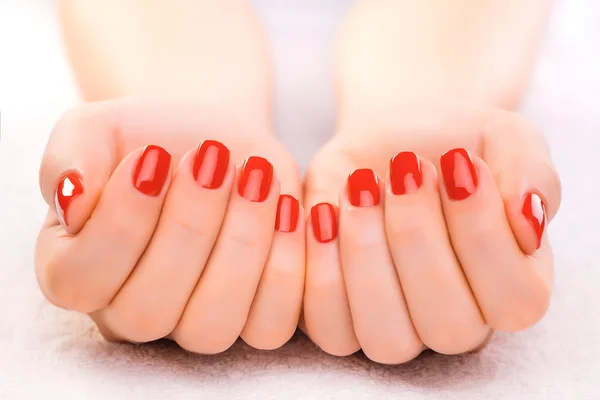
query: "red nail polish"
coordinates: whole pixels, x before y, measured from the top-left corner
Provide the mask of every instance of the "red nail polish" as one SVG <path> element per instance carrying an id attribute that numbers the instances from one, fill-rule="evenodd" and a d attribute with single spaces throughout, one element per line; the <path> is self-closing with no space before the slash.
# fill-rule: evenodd
<path id="1" fill-rule="evenodd" d="M 230 156 L 230 152 L 228 148 L 220 142 L 211 140 L 205 140 L 198 148 L 194 160 L 192 169 L 194 178 L 200 186 L 210 189 L 216 189 L 220 187 L 224 181 L 229 163 Z"/>
<path id="2" fill-rule="evenodd" d="M 83 186 L 80 177 L 74 173 L 68 173 L 58 183 L 55 196 L 55 206 L 58 218 L 62 225 L 68 226 L 68 209 L 70 205 L 77 197 L 83 193 Z"/>
<path id="3" fill-rule="evenodd" d="M 453 200 L 462 200 L 467 198 L 474 193 L 478 185 L 478 179 L 477 172 L 468 151 L 462 148 L 458 148 L 449 151 L 442 155 L 440 162 L 443 178 L 449 198 Z"/>
<path id="4" fill-rule="evenodd" d="M 377 206 L 380 202 L 380 194 L 377 175 L 372 169 L 358 169 L 348 176 L 348 193 L 350 202 L 353 206 L 364 207 Z"/>
<path id="5" fill-rule="evenodd" d="M 390 160 L 390 179 L 392 192 L 396 195 L 400 195 L 415 192 L 419 189 L 422 184 L 422 175 L 420 159 L 414 152 L 400 152 Z"/>
<path id="6" fill-rule="evenodd" d="M 284 195 L 279 196 L 275 226 L 275 229 L 281 232 L 294 232 L 297 226 L 299 214 L 299 201 L 291 195 Z"/>
<path id="7" fill-rule="evenodd" d="M 320 203 L 312 207 L 311 212 L 311 218 L 314 236 L 320 243 L 327 243 L 333 241 L 337 235 L 337 224 L 335 210 L 331 204 L 327 203 Z"/>
<path id="8" fill-rule="evenodd" d="M 536 249 L 540 247 L 542 238 L 546 223 L 546 216 L 545 207 L 540 197 L 534 193 L 528 193 L 525 197 L 522 209 L 523 214 L 534 230 L 537 240 L 537 245 Z"/>
<path id="9" fill-rule="evenodd" d="M 246 159 L 243 166 L 238 188 L 238 191 L 240 195 L 249 200 L 255 202 L 262 202 L 268 197 L 271 186 L 273 175 L 273 167 L 266 159 L 259 157 L 253 156 Z"/>
<path id="10" fill-rule="evenodd" d="M 161 192 L 168 175 L 170 169 L 171 155 L 161 147 L 153 145 L 148 145 L 143 151 L 135 167 L 133 174 L 133 186 L 139 191 L 149 196 L 158 196 Z"/>

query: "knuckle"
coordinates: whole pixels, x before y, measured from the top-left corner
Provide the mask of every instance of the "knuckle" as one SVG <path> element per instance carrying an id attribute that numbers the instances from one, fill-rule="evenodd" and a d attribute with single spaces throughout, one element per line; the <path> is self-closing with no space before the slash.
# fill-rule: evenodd
<path id="1" fill-rule="evenodd" d="M 258 328 L 254 328 L 248 331 L 244 330 L 241 335 L 241 338 L 250 346 L 259 350 L 274 350 L 279 348 L 289 341 L 295 331 L 296 325 L 291 329 L 286 329 L 286 327 L 274 331 Z"/>
<path id="2" fill-rule="evenodd" d="M 464 354 L 480 347 L 486 340 L 489 336 L 490 330 L 487 326 L 480 324 L 467 323 L 463 324 L 457 321 L 450 324 L 445 324 L 432 331 L 430 335 L 420 336 L 426 346 L 437 353 L 448 355 Z"/>
<path id="3" fill-rule="evenodd" d="M 244 232 L 238 232 L 225 230 L 220 234 L 220 238 L 223 242 L 230 243 L 239 248 L 252 250 L 260 247 L 264 244 L 265 240 L 261 235 L 257 234 L 251 234 Z"/>
<path id="4" fill-rule="evenodd" d="M 353 249 L 353 252 L 359 251 L 366 253 L 375 253 L 383 251 L 387 251 L 388 245 L 388 241 L 383 234 L 372 233 L 374 232 L 366 229 L 360 232 L 344 233 L 340 236 L 340 246 L 345 249 Z"/>
<path id="5" fill-rule="evenodd" d="M 154 341 L 166 337 L 171 333 L 172 329 L 169 323 L 165 323 L 165 319 L 145 307 L 140 307 L 133 310 L 113 310 L 109 307 L 106 311 L 110 312 L 111 316 L 111 330 L 128 341 L 136 343 L 144 343 Z"/>
<path id="6" fill-rule="evenodd" d="M 191 353 L 197 354 L 210 355 L 221 353 L 229 349 L 234 344 L 238 337 L 239 333 L 235 335 L 228 335 L 213 329 L 199 329 L 195 324 L 192 328 L 184 323 L 177 326 L 173 332 L 173 339 L 181 348 Z"/>
<path id="7" fill-rule="evenodd" d="M 478 213 L 478 217 L 475 221 L 468 216 L 467 217 L 470 221 L 468 230 L 463 230 L 459 232 L 459 235 L 452 235 L 452 240 L 453 238 L 459 247 L 462 244 L 466 245 L 471 249 L 479 249 L 480 253 L 489 252 L 491 255 L 497 253 L 498 246 L 494 239 L 494 238 L 498 237 L 498 222 L 499 220 L 496 215 L 490 212 L 491 213 Z M 456 217 L 459 219 L 460 215 Z"/>
<path id="8" fill-rule="evenodd" d="M 317 347 L 326 353 L 334 356 L 343 357 L 356 353 L 361 348 L 355 334 L 352 326 L 346 326 L 336 322 L 335 318 L 331 318 L 327 315 L 321 315 L 312 307 L 308 308 L 304 307 L 304 320 L 305 332 Z"/>
<path id="9" fill-rule="evenodd" d="M 415 338 L 412 339 L 387 341 L 380 341 L 367 345 L 363 345 L 363 351 L 368 358 L 373 361 L 382 364 L 387 364 L 391 365 L 396 364 L 401 364 L 410 361 L 419 355 L 424 349 L 422 342 Z"/>
<path id="10" fill-rule="evenodd" d="M 386 235 L 391 246 L 400 243 L 404 246 L 413 246 L 422 247 L 422 244 L 430 242 L 432 237 L 431 232 L 426 231 L 425 224 L 421 224 L 417 218 L 407 218 L 400 222 L 386 220 Z"/>
<path id="11" fill-rule="evenodd" d="M 305 273 L 304 264 L 290 260 L 289 262 L 274 262 L 269 259 L 265 265 L 261 279 L 261 284 L 265 283 L 266 284 L 273 284 L 288 287 L 294 287 L 299 284 L 303 287 L 305 278 Z"/>
<path id="12" fill-rule="evenodd" d="M 345 357 L 353 354 L 360 350 L 360 345 L 356 342 L 352 340 L 340 340 L 338 341 L 325 341 L 317 346 L 321 349 L 321 350 L 331 355 L 339 357 Z"/>
<path id="13" fill-rule="evenodd" d="M 122 248 L 135 247 L 139 247 L 142 242 L 145 246 L 154 230 L 156 217 L 148 216 L 143 217 L 145 220 L 147 225 L 144 227 L 132 222 L 131 216 L 115 214 L 111 215 L 110 220 L 105 222 L 110 225 L 111 235 L 112 237 L 116 238 L 123 243 Z M 92 213 L 90 220 L 99 217 Z"/>
<path id="14" fill-rule="evenodd" d="M 300 295 L 297 302 L 292 309 L 288 303 L 275 310 L 260 308 L 253 306 L 240 336 L 249 346 L 262 350 L 274 350 L 284 345 L 294 334 L 297 329 L 301 304 Z"/>
<path id="15" fill-rule="evenodd" d="M 188 218 L 187 218 L 181 213 L 177 213 L 173 218 L 173 223 L 176 228 L 183 232 L 183 234 L 197 238 L 202 240 L 205 239 L 213 239 L 214 233 L 211 231 L 207 230 L 207 224 L 200 223 L 196 223 Z"/>
<path id="16" fill-rule="evenodd" d="M 126 339 L 118 335 L 110 329 L 102 319 L 96 313 L 92 313 L 89 315 L 95 323 L 99 331 L 102 336 L 106 341 L 116 343 L 128 341 Z"/>
<path id="17" fill-rule="evenodd" d="M 499 312 L 492 314 L 492 317 L 488 319 L 488 324 L 495 330 L 503 332 L 515 332 L 522 331 L 531 327 L 541 320 L 545 315 L 548 309 L 550 301 L 550 294 L 539 294 L 531 295 L 514 302 L 503 310 Z"/>
<path id="18" fill-rule="evenodd" d="M 531 327 L 541 320 L 545 315 L 549 306 L 549 296 L 548 298 L 533 300 L 524 303 L 522 307 L 517 308 L 515 314 L 516 325 L 513 329 L 520 331 Z"/>

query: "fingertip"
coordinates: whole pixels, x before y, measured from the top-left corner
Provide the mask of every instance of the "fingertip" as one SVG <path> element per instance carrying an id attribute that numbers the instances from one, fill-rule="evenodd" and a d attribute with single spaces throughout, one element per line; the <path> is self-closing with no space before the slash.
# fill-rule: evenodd
<path id="1" fill-rule="evenodd" d="M 478 169 L 486 172 L 496 186 L 499 194 L 503 201 L 507 219 L 516 241 L 522 252 L 527 255 L 532 255 L 544 244 L 546 235 L 547 226 L 550 220 L 550 212 L 549 199 L 552 198 L 556 201 L 560 201 L 560 196 L 557 191 L 548 197 L 544 194 L 543 189 L 554 188 L 560 192 L 560 182 L 557 187 L 553 184 L 548 185 L 548 182 L 555 182 L 552 174 L 546 174 L 547 179 L 541 181 L 533 178 L 536 183 L 532 184 L 528 182 L 531 172 L 525 167 L 518 169 L 502 170 L 495 174 L 482 159 L 477 159 Z"/>
<path id="2" fill-rule="evenodd" d="M 177 170 L 173 172 L 179 176 L 184 174 L 189 181 L 193 181 L 198 189 L 204 189 L 215 190 L 224 189 L 231 190 L 231 187 L 236 178 L 238 170 L 233 160 L 230 156 L 230 151 L 226 146 L 219 142 L 211 140 L 205 140 L 196 147 L 189 150 L 181 157 Z"/>
<path id="3" fill-rule="evenodd" d="M 339 207 L 330 203 L 325 202 L 316 204 L 311 208 L 309 221 L 307 223 L 312 226 L 312 235 L 315 240 L 320 243 L 325 244 L 332 242 L 338 237 L 338 230 Z"/>
<path id="4" fill-rule="evenodd" d="M 240 196 L 252 202 L 263 202 L 269 199 L 277 201 L 280 190 L 280 183 L 272 164 L 269 160 L 259 156 L 250 156 L 245 159 L 240 167 L 237 168 L 238 172 L 237 177 L 237 191 Z"/>
<path id="5" fill-rule="evenodd" d="M 63 229 L 69 234 L 73 235 L 78 233 L 83 227 L 86 221 L 89 217 L 100 193 L 100 190 L 93 186 L 92 182 L 85 179 L 79 171 L 75 170 L 69 170 L 60 175 L 55 185 L 54 194 L 50 207 Z"/>
<path id="6" fill-rule="evenodd" d="M 277 211 L 275 223 L 275 230 L 284 233 L 294 233 L 302 230 L 303 218 L 303 213 L 298 199 L 291 195 L 287 194 L 280 194 L 277 206 Z"/>
<path id="7" fill-rule="evenodd" d="M 109 124 L 104 123 L 110 113 L 106 107 L 93 104 L 87 104 L 70 109 L 62 115 L 53 128 L 46 146 L 39 171 L 39 186 L 43 198 L 67 232 L 72 234 L 78 232 L 91 211 L 90 207 L 96 202 L 99 190 L 109 178 L 115 163 L 115 148 L 113 144 L 114 136 Z M 57 208 L 57 194 L 64 197 L 60 198 L 63 208 L 67 197 L 72 199 L 66 212 Z M 76 196 L 72 196 L 63 190 L 75 189 L 83 187 L 83 192 Z M 70 179 L 65 182 L 67 175 Z"/>
<path id="8" fill-rule="evenodd" d="M 519 246 L 524 254 L 530 255 L 536 252 L 545 242 L 546 228 L 548 220 L 546 212 L 546 207 L 542 198 L 539 194 L 534 191 L 526 191 L 521 195 L 516 195 L 506 201 L 506 207 L 507 217 Z"/>

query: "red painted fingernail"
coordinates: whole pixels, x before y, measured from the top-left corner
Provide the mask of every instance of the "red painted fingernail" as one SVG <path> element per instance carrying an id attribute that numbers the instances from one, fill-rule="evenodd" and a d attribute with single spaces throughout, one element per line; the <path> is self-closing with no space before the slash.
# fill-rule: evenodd
<path id="1" fill-rule="evenodd" d="M 348 176 L 348 191 L 350 203 L 354 206 L 361 207 L 377 206 L 380 202 L 380 194 L 377 175 L 372 169 L 358 169 Z"/>
<path id="2" fill-rule="evenodd" d="M 297 226 L 299 214 L 299 201 L 291 195 L 284 195 L 279 196 L 275 226 L 275 229 L 281 232 L 294 232 Z"/>
<path id="3" fill-rule="evenodd" d="M 475 167 L 468 151 L 462 148 L 458 148 L 449 151 L 442 155 L 440 162 L 443 178 L 449 198 L 453 200 L 462 200 L 467 198 L 474 193 L 478 185 L 478 177 Z"/>
<path id="4" fill-rule="evenodd" d="M 320 243 L 327 243 L 333 241 L 337 235 L 337 224 L 335 210 L 331 204 L 327 203 L 320 203 L 312 207 L 311 212 L 311 218 L 314 236 Z"/>
<path id="5" fill-rule="evenodd" d="M 273 175 L 273 167 L 266 159 L 259 157 L 253 156 L 246 159 L 243 166 L 238 188 L 238 191 L 240 195 L 249 200 L 255 202 L 263 202 L 268 196 L 271 186 Z"/>
<path id="6" fill-rule="evenodd" d="M 390 160 L 390 179 L 392 192 L 396 195 L 401 195 L 416 192 L 422 184 L 422 175 L 420 159 L 414 152 L 400 152 Z"/>
<path id="7" fill-rule="evenodd" d="M 55 196 L 55 206 L 57 214 L 59 220 L 64 226 L 68 226 L 68 210 L 70 205 L 77 197 L 83 193 L 83 186 L 80 177 L 74 173 L 68 173 L 58 183 Z"/>
<path id="8" fill-rule="evenodd" d="M 545 207 L 540 196 L 534 193 L 528 193 L 525 197 L 522 209 L 522 213 L 529 222 L 534 230 L 537 240 L 537 245 L 536 249 L 540 247 L 542 238 L 546 223 L 546 216 Z"/>
<path id="9" fill-rule="evenodd" d="M 171 155 L 164 149 L 158 146 L 152 145 L 148 145 L 143 151 L 137 163 L 133 173 L 133 185 L 140 192 L 153 197 L 158 196 L 161 192 L 168 175 L 170 169 Z"/>
<path id="10" fill-rule="evenodd" d="M 217 189 L 222 185 L 228 168 L 230 156 L 230 152 L 228 148 L 220 142 L 211 140 L 205 140 L 198 148 L 194 160 L 192 169 L 194 178 L 200 186 L 210 189 Z"/>

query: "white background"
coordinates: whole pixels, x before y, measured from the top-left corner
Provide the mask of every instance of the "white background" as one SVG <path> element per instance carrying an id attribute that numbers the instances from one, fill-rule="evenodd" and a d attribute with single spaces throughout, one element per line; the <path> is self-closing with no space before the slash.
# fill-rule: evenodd
<path id="1" fill-rule="evenodd" d="M 48 132 L 60 114 L 77 101 L 57 31 L 51 1 L 0 0 L 0 110 L 2 116 L 0 150 L 0 399 L 111 399 L 192 398 L 215 399 L 389 398 L 418 399 L 429 397 L 447 399 L 514 398 L 526 399 L 600 399 L 600 263 L 597 258 L 600 245 L 600 161 L 598 157 L 600 150 L 600 3 L 594 0 L 558 0 L 523 112 L 546 132 L 563 181 L 564 195 L 562 210 L 549 228 L 557 260 L 555 293 L 549 315 L 531 331 L 513 335 L 499 334 L 485 351 L 475 355 L 451 357 L 428 354 L 404 366 L 388 367 L 373 364 L 360 355 L 339 359 L 322 354 L 302 336 L 275 352 L 257 352 L 239 342 L 226 354 L 210 357 L 188 355 L 167 342 L 143 346 L 106 344 L 86 318 L 50 307 L 39 294 L 33 274 L 33 245 L 45 208 L 37 189 L 37 170 Z M 329 46 L 336 23 L 351 1 L 256 0 L 271 33 L 277 70 L 277 129 L 302 166 L 331 132 L 333 108 L 329 80 Z"/>

